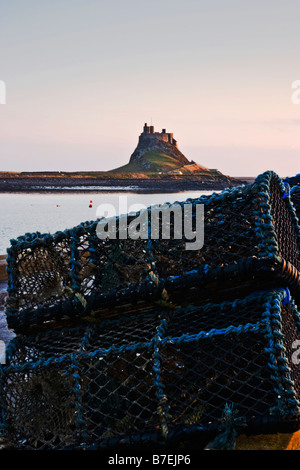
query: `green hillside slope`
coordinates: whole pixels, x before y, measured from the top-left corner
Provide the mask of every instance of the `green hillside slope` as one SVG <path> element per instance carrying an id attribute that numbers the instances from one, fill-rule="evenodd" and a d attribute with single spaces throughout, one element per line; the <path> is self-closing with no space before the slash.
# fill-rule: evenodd
<path id="1" fill-rule="evenodd" d="M 163 153 L 157 152 L 146 152 L 138 161 L 132 162 L 120 167 L 110 171 L 109 173 L 116 173 L 125 172 L 134 173 L 143 172 L 141 173 L 150 172 L 165 172 L 173 170 L 179 168 L 181 165 L 175 157 Z"/>

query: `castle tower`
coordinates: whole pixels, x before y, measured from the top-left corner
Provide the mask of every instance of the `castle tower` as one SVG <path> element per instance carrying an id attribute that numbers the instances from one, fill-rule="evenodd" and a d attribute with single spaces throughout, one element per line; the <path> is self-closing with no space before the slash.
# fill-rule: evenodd
<path id="1" fill-rule="evenodd" d="M 140 136 L 140 140 L 145 138 L 145 133 L 146 135 L 150 135 L 154 137 L 158 140 L 165 142 L 174 146 L 177 147 L 177 142 L 173 137 L 173 133 L 167 133 L 165 128 L 162 129 L 162 132 L 155 132 L 154 130 L 154 126 L 150 125 L 149 127 L 147 123 L 146 122 L 143 128 L 143 132 Z"/>

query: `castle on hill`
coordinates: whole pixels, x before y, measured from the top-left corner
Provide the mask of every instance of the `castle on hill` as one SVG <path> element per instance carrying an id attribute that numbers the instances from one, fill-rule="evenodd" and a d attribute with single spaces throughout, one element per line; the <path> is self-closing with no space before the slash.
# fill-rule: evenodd
<path id="1" fill-rule="evenodd" d="M 189 163 L 189 161 L 181 152 L 178 148 L 177 142 L 174 138 L 172 133 L 167 133 L 166 129 L 162 129 L 162 132 L 155 132 L 153 125 L 149 126 L 145 123 L 143 130 L 139 137 L 138 144 L 136 148 L 132 154 L 130 158 L 130 163 L 136 162 L 138 161 L 145 169 L 150 168 L 148 162 L 142 161 L 141 160 L 145 154 L 153 153 L 160 154 L 168 155 L 172 157 L 178 161 L 178 167 Z"/>
<path id="2" fill-rule="evenodd" d="M 168 132 L 163 128 L 161 132 L 155 132 L 154 127 L 145 123 L 138 139 L 138 143 L 135 149 L 131 155 L 128 163 L 120 167 L 114 169 L 106 173 L 114 177 L 121 175 L 122 180 L 125 176 L 129 176 L 134 179 L 146 179 L 158 181 L 172 181 L 176 180 L 180 181 L 180 188 L 188 189 L 188 185 L 192 180 L 195 184 L 196 180 L 202 189 L 203 182 L 210 184 L 214 183 L 215 187 L 222 188 L 227 187 L 232 184 L 231 178 L 222 174 L 221 172 L 215 169 L 209 169 L 189 159 L 179 150 L 177 142 L 174 138 L 173 133 Z"/>

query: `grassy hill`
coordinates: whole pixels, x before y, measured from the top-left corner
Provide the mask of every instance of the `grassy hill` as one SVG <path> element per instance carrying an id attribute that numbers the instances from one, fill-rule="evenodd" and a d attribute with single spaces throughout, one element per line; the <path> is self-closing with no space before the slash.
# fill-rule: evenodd
<path id="1" fill-rule="evenodd" d="M 112 170 L 106 172 L 107 175 L 111 175 L 113 176 L 123 174 L 156 174 L 157 176 L 162 175 L 189 175 L 193 174 L 202 175 L 212 175 L 212 170 L 210 170 L 193 162 L 189 162 L 187 165 L 183 165 L 179 162 L 177 157 L 160 152 L 148 151 L 139 160 L 133 161 L 127 164 Z"/>
<path id="2" fill-rule="evenodd" d="M 163 153 L 157 152 L 147 152 L 138 160 L 140 161 L 130 162 L 125 165 L 107 172 L 112 174 L 115 173 L 120 173 L 124 172 L 129 173 L 141 172 L 145 173 L 145 171 L 154 172 L 167 172 L 179 168 L 178 160 L 174 157 Z"/>

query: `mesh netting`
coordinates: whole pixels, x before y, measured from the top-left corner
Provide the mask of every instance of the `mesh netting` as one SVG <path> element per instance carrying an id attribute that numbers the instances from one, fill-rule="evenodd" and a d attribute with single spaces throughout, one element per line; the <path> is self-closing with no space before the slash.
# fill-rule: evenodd
<path id="1" fill-rule="evenodd" d="M 202 292 L 204 285 L 207 296 L 212 296 L 218 285 L 218 293 L 223 292 L 232 295 L 234 290 L 245 295 L 254 289 L 288 285 L 296 301 L 299 295 L 300 264 L 299 257 L 299 226 L 295 211 L 282 181 L 274 172 L 267 172 L 258 177 L 253 184 L 211 195 L 176 203 L 183 210 L 187 206 L 191 207 L 193 224 L 192 228 L 196 231 L 197 207 L 204 205 L 204 246 L 200 249 L 185 249 L 190 237 L 185 233 L 184 216 L 182 220 L 182 236 L 177 238 L 177 225 L 168 204 L 165 209 L 169 214 L 168 220 L 162 211 L 158 231 L 155 239 L 151 222 L 152 207 L 147 209 L 146 226 L 147 237 L 134 240 L 130 238 L 124 239 L 120 236 L 120 217 L 116 221 L 116 239 L 111 238 L 101 239 L 97 236 L 97 221 L 87 222 L 64 232 L 58 232 L 53 235 L 36 233 L 26 235 L 11 241 L 7 259 L 9 282 L 6 314 L 9 327 L 19 332 L 33 324 L 43 325 L 52 320 L 56 321 L 102 315 L 108 310 L 110 315 L 114 308 L 121 308 L 124 313 L 139 308 L 143 310 L 163 297 L 182 304 L 182 292 L 184 288 L 185 301 L 190 302 Z M 162 238 L 163 231 L 170 229 L 170 239 Z M 134 216 L 128 216 L 128 227 L 133 220 Z M 145 228 L 142 223 L 140 229 Z"/>
<path id="2" fill-rule="evenodd" d="M 295 209 L 298 219 L 300 219 L 300 182 L 299 185 L 291 187 L 291 199 Z"/>
<path id="3" fill-rule="evenodd" d="M 293 429 L 299 418 L 299 365 L 293 359 L 295 341 L 299 339 L 300 316 L 287 288 L 254 293 L 243 299 L 213 303 L 200 303 L 171 310 L 166 307 L 152 312 L 99 321 L 92 324 L 38 333 L 34 335 L 19 335 L 11 341 L 7 351 L 6 365 L 1 368 L 1 410 L 3 434 L 14 448 L 27 449 L 107 448 L 137 444 L 162 444 L 181 441 L 194 435 L 205 445 L 209 436 L 218 436 L 225 410 L 231 412 L 233 426 L 262 431 L 271 423 L 273 431 L 282 427 Z"/>

